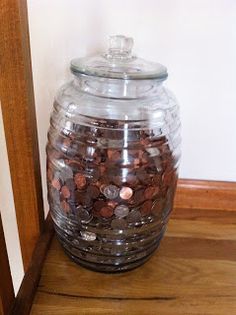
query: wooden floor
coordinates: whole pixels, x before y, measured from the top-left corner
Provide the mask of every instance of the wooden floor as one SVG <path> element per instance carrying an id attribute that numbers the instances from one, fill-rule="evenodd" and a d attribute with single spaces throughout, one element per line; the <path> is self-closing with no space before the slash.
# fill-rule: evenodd
<path id="1" fill-rule="evenodd" d="M 37 292 L 30 315 L 75 315 L 79 314 L 86 315 L 106 314 L 113 315 L 123 314 L 162 315 L 223 315 L 236 314 L 236 211 L 184 209 L 177 209 L 173 212 L 167 233 L 157 253 L 143 266 L 127 273 L 111 275 L 92 272 L 76 265 L 66 257 L 56 239 L 54 239 L 45 262 Z"/>

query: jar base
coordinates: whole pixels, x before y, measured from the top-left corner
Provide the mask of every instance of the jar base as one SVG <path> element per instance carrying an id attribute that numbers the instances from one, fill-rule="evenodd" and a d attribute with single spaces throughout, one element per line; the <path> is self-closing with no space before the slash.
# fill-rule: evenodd
<path id="1" fill-rule="evenodd" d="M 147 254 L 141 258 L 127 263 L 119 264 L 114 264 L 98 263 L 85 260 L 75 256 L 68 250 L 67 246 L 62 243 L 61 240 L 59 240 L 64 251 L 67 256 L 74 262 L 78 265 L 90 270 L 97 272 L 106 273 L 121 273 L 129 271 L 135 269 L 140 266 L 142 265 L 149 260 L 159 247 L 161 239 L 162 239 L 163 235 L 161 235 L 158 239 L 156 243 L 153 245 L 148 250 L 144 250 L 148 253 Z"/>
<path id="2" fill-rule="evenodd" d="M 85 261 L 74 256 L 73 256 L 64 249 L 65 252 L 68 257 L 78 265 L 85 268 L 95 272 L 106 273 L 112 274 L 115 273 L 122 273 L 130 271 L 135 269 L 142 265 L 150 259 L 154 252 L 151 254 L 140 260 L 135 262 L 136 263 L 131 263 L 127 265 L 117 266 L 109 266 L 109 267 L 105 265 L 92 263 Z"/>

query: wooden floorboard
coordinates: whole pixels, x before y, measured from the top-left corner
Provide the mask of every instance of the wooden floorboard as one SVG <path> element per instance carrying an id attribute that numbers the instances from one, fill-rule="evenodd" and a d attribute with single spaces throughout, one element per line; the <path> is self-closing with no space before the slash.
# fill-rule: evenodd
<path id="1" fill-rule="evenodd" d="M 204 210 L 190 209 L 177 209 L 173 213 L 168 230 L 159 250 L 145 265 L 130 272 L 119 274 L 103 274 L 90 271 L 76 265 L 64 254 L 57 240 L 54 238 L 41 274 L 41 278 L 30 315 L 65 315 L 82 314 L 86 315 L 107 314 L 129 314 L 198 315 L 213 315 L 236 314 L 236 239 L 234 231 L 236 231 L 236 211 Z"/>

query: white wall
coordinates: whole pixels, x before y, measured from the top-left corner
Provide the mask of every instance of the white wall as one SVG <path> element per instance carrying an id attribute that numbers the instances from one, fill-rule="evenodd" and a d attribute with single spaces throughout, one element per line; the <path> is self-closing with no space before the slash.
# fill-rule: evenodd
<path id="1" fill-rule="evenodd" d="M 69 79 L 69 63 L 72 58 L 90 54 L 105 48 L 108 35 L 121 34 L 131 36 L 136 40 L 134 49 L 137 54 L 148 59 L 161 62 L 169 68 L 169 78 L 167 84 L 176 94 L 181 107 L 182 125 L 182 161 L 180 176 L 186 178 L 193 178 L 236 181 L 236 147 L 235 143 L 236 131 L 236 57 L 236 0 L 119 0 L 28 0 L 30 31 L 34 81 L 40 146 L 43 174 L 45 184 L 45 147 L 49 116 L 55 92 L 62 83 Z"/>
<path id="2" fill-rule="evenodd" d="M 17 292 L 21 283 L 23 275 L 24 274 L 18 233 L 13 196 L 11 181 L 8 159 L 6 145 L 4 129 L 3 124 L 1 106 L 0 102 L 0 143 L 1 161 L 0 184 L 0 211 L 2 219 L 7 248 L 10 266 L 14 285 L 15 292 Z"/>

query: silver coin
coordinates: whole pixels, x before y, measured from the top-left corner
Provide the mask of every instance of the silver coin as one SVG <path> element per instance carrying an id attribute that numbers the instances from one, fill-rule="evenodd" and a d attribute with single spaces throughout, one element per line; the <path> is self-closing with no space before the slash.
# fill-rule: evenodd
<path id="1" fill-rule="evenodd" d="M 135 210 L 131 212 L 130 212 L 127 217 L 126 219 L 128 223 L 132 223 L 134 224 L 138 222 L 140 222 L 141 218 L 141 213 L 139 211 Z"/>
<path id="2" fill-rule="evenodd" d="M 147 148 L 145 149 L 149 154 L 150 157 L 153 157 L 160 156 L 160 150 L 159 149 L 155 147 L 150 147 L 152 148 Z"/>
<path id="3" fill-rule="evenodd" d="M 83 240 L 90 241 L 94 241 L 96 238 L 96 234 L 92 232 L 85 231 L 81 231 L 80 233 L 82 237 Z"/>
<path id="4" fill-rule="evenodd" d="M 129 208 L 125 205 L 119 205 L 115 208 L 114 212 L 116 216 L 116 217 L 121 218 L 122 218 L 126 217 L 129 213 Z"/>
<path id="5" fill-rule="evenodd" d="M 60 172 L 60 177 L 64 182 L 68 179 L 73 178 L 73 173 L 72 169 L 68 166 L 66 166 L 62 168 Z"/>
<path id="6" fill-rule="evenodd" d="M 87 223 L 91 221 L 92 217 L 88 211 L 81 206 L 80 206 L 75 210 L 77 210 L 77 214 L 78 220 L 82 222 L 83 223 Z"/>
<path id="7" fill-rule="evenodd" d="M 103 190 L 103 194 L 104 194 L 106 198 L 110 199 L 114 199 L 118 197 L 119 193 L 119 188 L 114 185 L 110 185 L 106 186 Z"/>
<path id="8" fill-rule="evenodd" d="M 117 219 L 112 220 L 111 225 L 112 229 L 119 230 L 123 230 L 127 228 L 127 224 L 126 220 L 125 220 L 121 218 L 117 218 Z"/>

